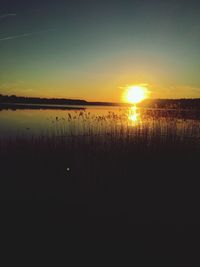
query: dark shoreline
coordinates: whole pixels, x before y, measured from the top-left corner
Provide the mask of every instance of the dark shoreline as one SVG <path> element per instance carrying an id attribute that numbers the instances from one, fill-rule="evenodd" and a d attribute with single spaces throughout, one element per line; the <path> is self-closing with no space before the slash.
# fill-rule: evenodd
<path id="1" fill-rule="evenodd" d="M 83 107 L 68 106 L 52 104 L 48 105 L 49 104 L 22 104 L 14 103 L 16 104 L 10 103 L 1 103 L 0 106 L 0 110 L 10 110 L 27 109 L 48 109 L 65 110 L 83 110 L 87 109 Z"/>
<path id="2" fill-rule="evenodd" d="M 184 139 L 178 136 L 175 130 L 163 137 L 158 130 L 151 135 L 146 130 L 144 134 L 128 135 L 125 131 L 119 134 L 114 133 L 104 137 L 94 135 L 87 138 L 80 136 L 72 139 L 43 136 L 26 139 L 22 138 L 5 141 L 0 140 L 1 179 L 0 184 L 0 199 L 5 200 L 62 201 L 63 205 L 62 215 L 63 222 L 67 223 L 71 217 L 84 218 L 86 224 L 91 222 L 91 218 L 98 218 L 98 220 L 110 220 L 124 222 L 129 225 L 151 223 L 160 223 L 164 224 L 199 223 L 200 219 L 198 212 L 200 197 L 199 198 L 198 174 L 199 170 L 200 144 L 198 140 L 192 138 Z M 98 228 L 101 229 L 101 222 Z M 119 226 L 119 231 L 123 230 Z"/>
<path id="3" fill-rule="evenodd" d="M 88 101 L 81 99 L 54 98 L 27 97 L 11 95 L 12 96 L 4 95 L 0 94 L 0 105 L 23 105 L 21 106 L 28 105 L 36 106 L 38 105 L 46 107 L 46 105 L 52 106 L 56 105 L 57 106 L 64 106 L 62 105 L 69 106 L 108 106 L 129 107 L 133 105 L 129 103 L 106 102 L 94 101 Z M 144 108 L 168 109 L 185 110 L 200 110 L 200 98 L 182 98 L 178 99 L 146 99 L 136 105 L 139 107 Z"/>

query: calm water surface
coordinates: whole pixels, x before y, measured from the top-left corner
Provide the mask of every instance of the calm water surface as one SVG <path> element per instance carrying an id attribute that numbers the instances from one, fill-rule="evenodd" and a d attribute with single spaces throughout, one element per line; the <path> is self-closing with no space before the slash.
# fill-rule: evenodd
<path id="1" fill-rule="evenodd" d="M 42 109 L 36 109 L 0 110 L 0 138 L 30 137 L 40 135 L 70 136 L 100 134 L 108 134 L 112 132 L 121 132 L 125 131 L 129 134 L 135 131 L 139 132 L 146 131 L 160 131 L 160 134 L 169 134 L 169 131 L 175 131 L 180 134 L 192 137 L 200 137 L 200 120 L 189 118 L 183 118 L 180 116 L 174 116 L 172 111 L 170 114 L 167 110 L 161 112 L 156 110 L 149 112 L 149 110 L 142 110 L 134 107 L 130 108 L 109 107 L 97 106 L 86 106 L 84 110 L 74 109 L 76 110 Z"/>
<path id="2" fill-rule="evenodd" d="M 91 107 L 91 106 L 84 109 L 59 110 L 61 109 L 21 109 L 13 110 L 9 109 L 0 111 L 0 136 L 1 138 L 21 136 L 46 135 L 54 134 L 58 135 L 64 132 L 67 134 L 74 134 L 83 133 L 83 131 L 87 132 L 87 130 L 93 126 L 93 128 L 97 127 L 99 116 L 104 117 L 110 113 L 108 112 L 113 112 L 116 114 L 121 112 L 119 108 L 113 107 Z"/>

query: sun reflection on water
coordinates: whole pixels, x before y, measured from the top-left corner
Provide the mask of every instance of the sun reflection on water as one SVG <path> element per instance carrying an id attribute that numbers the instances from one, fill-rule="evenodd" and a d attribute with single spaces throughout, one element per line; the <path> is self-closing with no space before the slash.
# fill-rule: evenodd
<path id="1" fill-rule="evenodd" d="M 140 112 L 139 114 L 138 109 L 136 105 L 135 105 L 130 108 L 128 117 L 129 121 L 130 121 L 135 124 L 135 123 L 139 122 L 140 118 Z"/>

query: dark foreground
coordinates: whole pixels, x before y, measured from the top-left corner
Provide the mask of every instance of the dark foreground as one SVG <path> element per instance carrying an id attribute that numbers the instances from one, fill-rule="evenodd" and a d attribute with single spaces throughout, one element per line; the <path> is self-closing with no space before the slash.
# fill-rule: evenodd
<path id="1" fill-rule="evenodd" d="M 41 200 L 34 203 L 34 213 L 31 213 L 31 221 L 39 223 L 45 219 L 48 223 L 58 223 L 67 228 L 69 224 L 75 228 L 73 235 L 95 238 L 132 238 L 139 228 L 135 225 L 149 225 L 142 230 L 143 235 L 157 232 L 158 236 L 159 231 L 169 237 L 175 231 L 182 231 L 186 224 L 196 224 L 200 223 L 199 207 L 200 201 L 199 186 L 199 164 L 200 152 L 198 140 L 182 140 L 169 135 L 165 139 L 157 137 L 149 139 L 142 137 L 135 138 L 131 137 L 123 138 L 111 135 L 106 137 L 90 137 L 36 138 L 29 140 L 20 139 L 12 141 L 2 142 L 0 147 L 1 177 L 0 191 L 1 199 L 8 200 L 26 200 L 17 204 L 18 208 L 26 202 L 27 206 L 23 211 L 23 216 L 27 219 L 33 207 L 29 200 Z M 15 221 L 19 214 L 18 209 L 16 209 Z"/>

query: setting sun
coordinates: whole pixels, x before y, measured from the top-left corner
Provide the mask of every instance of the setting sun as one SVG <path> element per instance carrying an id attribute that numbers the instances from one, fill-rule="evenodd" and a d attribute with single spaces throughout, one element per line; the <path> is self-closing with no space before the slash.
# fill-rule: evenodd
<path id="1" fill-rule="evenodd" d="M 148 91 L 146 87 L 138 85 L 135 85 L 127 87 L 127 89 L 124 95 L 124 101 L 130 103 L 135 104 L 140 102 L 146 98 L 147 98 L 147 93 Z"/>

